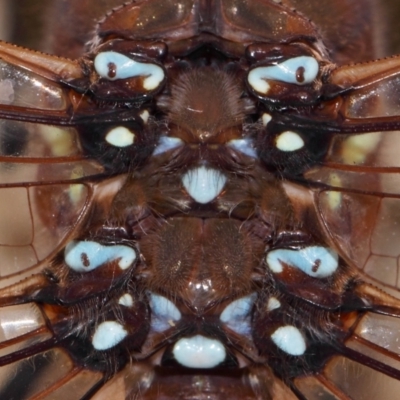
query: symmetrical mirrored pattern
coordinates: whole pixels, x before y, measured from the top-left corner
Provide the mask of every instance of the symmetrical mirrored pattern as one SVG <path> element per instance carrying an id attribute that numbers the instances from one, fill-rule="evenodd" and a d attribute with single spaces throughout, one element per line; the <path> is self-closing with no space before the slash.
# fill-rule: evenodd
<path id="1" fill-rule="evenodd" d="M 50 33 L 43 53 L 0 41 L 0 399 L 163 399 L 240 399 L 365 400 L 392 397 L 400 388 L 400 157 L 400 55 L 383 59 L 385 40 L 382 6 L 373 0 L 211 0 L 65 1 L 54 0 L 45 8 L 45 27 Z"/>

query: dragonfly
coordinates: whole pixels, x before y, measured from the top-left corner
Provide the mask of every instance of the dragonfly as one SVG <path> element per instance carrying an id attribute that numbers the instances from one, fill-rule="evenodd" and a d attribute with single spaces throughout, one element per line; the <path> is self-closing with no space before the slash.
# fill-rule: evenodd
<path id="1" fill-rule="evenodd" d="M 377 6 L 373 1 L 252 0 L 106 1 L 97 3 L 71 0 L 51 3 L 48 24 L 52 34 L 46 54 L 0 41 L 0 397 L 10 399 L 327 399 L 341 400 L 386 398 L 396 393 L 400 384 L 399 346 L 400 314 L 399 274 L 400 202 L 399 178 L 400 82 L 400 55 L 383 59 L 375 26 Z"/>

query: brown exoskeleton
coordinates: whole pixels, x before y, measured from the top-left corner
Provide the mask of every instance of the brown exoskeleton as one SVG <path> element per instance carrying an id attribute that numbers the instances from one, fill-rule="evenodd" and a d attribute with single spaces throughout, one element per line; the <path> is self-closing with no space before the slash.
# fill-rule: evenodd
<path id="1" fill-rule="evenodd" d="M 376 32 L 372 30 L 376 5 L 373 1 L 227 0 L 137 1 L 122 5 L 120 1 L 74 1 L 53 3 L 52 7 L 65 18 L 53 18 L 54 42 L 50 51 L 65 58 L 32 51 L 0 42 L 0 211 L 1 309 L 0 398 L 37 399 L 129 398 L 154 399 L 374 399 L 398 388 L 400 379 L 397 342 L 400 312 L 398 271 L 399 199 L 398 179 L 400 56 L 369 62 L 379 56 Z M 71 29 L 69 16 L 76 18 L 77 29 Z M 96 17 L 99 21 L 93 34 L 91 25 Z"/>

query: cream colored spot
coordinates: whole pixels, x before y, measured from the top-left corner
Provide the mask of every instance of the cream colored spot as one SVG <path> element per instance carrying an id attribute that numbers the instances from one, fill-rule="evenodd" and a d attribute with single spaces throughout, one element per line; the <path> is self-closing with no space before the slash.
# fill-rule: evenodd
<path id="1" fill-rule="evenodd" d="M 292 131 L 286 131 L 277 136 L 276 141 L 276 147 L 280 150 L 284 152 L 290 152 L 298 150 L 304 147 L 304 141 L 301 136 L 297 133 Z"/>
<path id="2" fill-rule="evenodd" d="M 139 115 L 145 124 L 147 123 L 150 115 L 148 111 L 147 110 L 143 110 Z"/>
<path id="3" fill-rule="evenodd" d="M 106 141 L 113 146 L 121 148 L 129 146 L 133 144 L 135 139 L 135 134 L 131 131 L 125 127 L 120 126 L 113 129 L 109 131 L 105 138 Z"/>
<path id="4" fill-rule="evenodd" d="M 344 142 L 342 152 L 342 159 L 345 164 L 360 164 L 364 163 L 366 159 L 376 148 L 378 144 L 381 139 L 381 135 L 375 132 L 371 132 L 373 133 L 369 133 L 350 137 Z"/>
<path id="5" fill-rule="evenodd" d="M 328 200 L 328 205 L 331 210 L 336 210 L 341 206 L 342 198 L 342 193 L 338 191 L 329 191 L 327 192 Z M 340 177 L 337 174 L 333 173 L 329 176 L 329 184 L 333 187 L 340 187 L 342 186 L 342 182 Z"/>
<path id="6" fill-rule="evenodd" d="M 272 120 L 272 116 L 270 114 L 266 113 L 265 112 L 262 116 L 262 122 L 264 126 L 268 126 L 266 125 Z"/>

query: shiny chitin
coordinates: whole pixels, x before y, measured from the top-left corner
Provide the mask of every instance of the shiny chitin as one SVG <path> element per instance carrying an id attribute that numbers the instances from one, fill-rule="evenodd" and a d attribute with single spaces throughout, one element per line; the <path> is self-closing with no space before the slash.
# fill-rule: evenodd
<path id="1" fill-rule="evenodd" d="M 56 19 L 55 33 L 60 39 L 52 50 L 69 58 L 51 56 L 0 42 L 0 272 L 0 397 L 24 399 L 335 399 L 339 400 L 384 398 L 400 387 L 398 269 L 400 226 L 399 143 L 400 113 L 400 57 L 369 62 L 377 56 L 371 24 L 375 10 L 373 1 L 227 0 L 139 1 L 123 5 L 110 1 L 96 5 L 103 14 L 90 38 L 91 28 L 80 22 L 75 30 L 67 27 L 68 15 L 75 13 L 78 22 L 83 21 L 90 1 L 70 1 L 65 19 Z M 86 53 L 78 58 L 76 54 L 87 39 Z"/>

